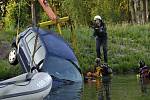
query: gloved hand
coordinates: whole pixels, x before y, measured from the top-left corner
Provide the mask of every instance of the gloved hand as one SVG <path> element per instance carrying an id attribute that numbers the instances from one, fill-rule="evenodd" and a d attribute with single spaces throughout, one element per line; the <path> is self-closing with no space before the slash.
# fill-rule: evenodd
<path id="1" fill-rule="evenodd" d="M 103 32 L 103 27 L 100 27 L 99 30 L 99 32 Z"/>

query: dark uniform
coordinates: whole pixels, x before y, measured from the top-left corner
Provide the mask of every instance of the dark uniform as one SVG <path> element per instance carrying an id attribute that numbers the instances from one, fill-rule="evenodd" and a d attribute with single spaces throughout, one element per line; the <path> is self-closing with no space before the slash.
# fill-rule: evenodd
<path id="1" fill-rule="evenodd" d="M 96 23 L 93 25 L 94 31 L 93 37 L 94 35 L 96 38 L 96 46 L 97 58 L 101 58 L 101 53 L 100 48 L 102 45 L 103 49 L 104 57 L 104 61 L 106 64 L 108 60 L 107 57 L 107 35 L 105 23 L 101 20 L 100 21 L 100 25 L 97 25 Z"/>

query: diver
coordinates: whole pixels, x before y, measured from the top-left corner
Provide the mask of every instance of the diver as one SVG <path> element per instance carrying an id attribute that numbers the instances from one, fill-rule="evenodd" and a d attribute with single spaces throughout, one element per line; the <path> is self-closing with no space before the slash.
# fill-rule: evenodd
<path id="1" fill-rule="evenodd" d="M 139 71 L 140 77 L 141 91 L 142 93 L 146 93 L 147 91 L 147 86 L 150 82 L 150 68 L 147 66 L 146 65 L 144 61 L 139 61 Z"/>
<path id="2" fill-rule="evenodd" d="M 102 70 L 101 65 L 100 61 L 101 63 L 100 58 L 97 58 L 95 59 L 94 70 L 93 67 L 91 68 L 92 67 L 88 68 L 88 69 L 84 75 L 84 79 L 85 81 L 89 80 L 93 81 L 91 80 L 96 80 L 98 78 L 102 77 L 102 71 L 101 73 Z"/>
<path id="3" fill-rule="evenodd" d="M 95 60 L 94 71 L 93 76 L 99 78 L 97 77 L 102 77 L 102 73 L 101 62 L 100 58 L 96 58 Z"/>
<path id="4" fill-rule="evenodd" d="M 94 74 L 93 75 L 94 70 L 90 67 L 91 68 L 87 68 L 89 69 L 83 73 L 84 77 L 84 82 L 92 82 L 90 81 L 95 80 L 95 77 L 93 76 Z"/>
<path id="5" fill-rule="evenodd" d="M 101 79 L 102 85 L 99 91 L 99 95 L 98 93 L 99 97 L 98 100 L 104 100 L 104 97 L 106 97 L 106 100 L 110 100 L 110 87 L 111 83 L 112 69 L 106 64 L 100 64 L 100 59 L 98 58 L 96 58 L 96 62 L 98 66 L 95 66 L 96 74 L 99 70 L 99 74 L 97 75 L 101 75 Z"/>

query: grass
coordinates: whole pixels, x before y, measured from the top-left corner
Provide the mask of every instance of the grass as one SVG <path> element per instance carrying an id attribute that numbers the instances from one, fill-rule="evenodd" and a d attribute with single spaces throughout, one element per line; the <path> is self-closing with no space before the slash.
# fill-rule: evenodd
<path id="1" fill-rule="evenodd" d="M 15 66 L 11 66 L 8 62 L 9 61 L 4 60 L 0 60 L 0 80 L 7 79 L 14 76 L 19 75 L 21 72 L 21 67 L 20 69 L 19 65 Z"/>
<path id="2" fill-rule="evenodd" d="M 21 69 L 19 65 L 15 66 L 10 65 L 8 62 L 7 56 L 9 51 L 11 42 L 13 39 L 16 33 L 15 34 L 15 30 L 11 31 L 13 30 L 1 30 L 0 33 L 0 47 L 1 53 L 5 53 L 7 54 L 2 55 L 4 54 L 1 55 L 0 54 L 1 58 L 0 56 L 0 80 L 7 79 L 14 76 L 19 75 L 21 73 Z M 6 50 L 1 50 L 4 49 Z M 2 56 L 3 55 L 3 58 Z"/>
<path id="3" fill-rule="evenodd" d="M 108 64 L 112 67 L 114 72 L 119 73 L 126 73 L 134 71 L 138 68 L 138 62 L 141 58 L 142 59 L 146 62 L 147 65 L 150 65 L 149 58 L 150 60 L 150 53 L 149 51 L 150 47 L 149 42 L 150 44 L 150 24 L 142 25 L 133 25 L 125 24 L 121 25 L 119 24 L 117 25 L 109 25 L 107 26 L 108 36 L 109 37 L 108 42 Z M 96 57 L 95 46 L 95 39 L 91 37 L 93 32 L 94 31 L 90 28 L 86 26 L 77 26 L 75 30 L 75 36 L 72 38 L 76 38 L 76 40 L 73 40 L 69 37 L 71 37 L 70 31 L 68 29 L 64 28 L 62 31 L 63 35 L 62 35 L 69 43 L 73 48 L 76 54 L 79 61 L 79 63 L 83 72 L 85 72 L 89 68 L 93 68 L 94 62 Z M 11 73 L 18 73 L 18 69 L 17 72 L 10 71 L 14 68 L 7 66 L 11 66 L 7 63 L 6 59 L 8 58 L 4 59 L 0 59 L 0 68 L 3 69 L 0 73 L 0 77 L 2 76 L 7 77 L 7 75 L 14 75 Z M 1 30 L 0 33 L 0 41 L 5 41 L 9 44 L 10 44 L 14 36 L 16 36 L 16 30 Z M 73 41 L 76 42 L 76 46 L 73 46 L 71 42 Z M 11 74 L 8 73 L 10 72 Z"/>
<path id="4" fill-rule="evenodd" d="M 11 43 L 11 42 L 16 35 L 16 30 L 6 30 L 2 29 L 4 30 L 0 30 L 0 41 L 3 41 Z"/>

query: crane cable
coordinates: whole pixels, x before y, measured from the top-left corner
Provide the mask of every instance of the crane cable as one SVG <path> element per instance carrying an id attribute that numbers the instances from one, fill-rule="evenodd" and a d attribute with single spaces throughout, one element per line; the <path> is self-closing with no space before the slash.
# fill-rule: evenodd
<path id="1" fill-rule="evenodd" d="M 32 23 L 33 27 L 32 25 L 34 32 L 35 30 L 35 39 L 34 44 L 33 53 L 31 59 L 31 63 L 30 67 L 31 65 L 30 73 L 32 73 L 35 69 L 35 72 L 39 72 L 38 71 L 35 64 L 35 67 L 34 65 L 35 61 L 34 63 L 34 57 L 35 55 L 38 42 L 38 36 L 39 38 L 38 33 L 39 27 L 37 27 L 36 16 L 37 18 L 36 14 L 35 10 L 36 12 L 35 7 L 35 1 L 33 0 L 31 1 L 31 5 L 32 19 Z M 37 30 L 37 31 L 36 32 L 36 30 Z"/>
<path id="2" fill-rule="evenodd" d="M 18 37 L 20 30 L 20 10 L 21 12 L 20 6 L 21 6 L 19 2 L 18 4 L 18 16 L 17 27 L 17 31 L 16 42 L 17 48 L 18 46 Z M 21 1 L 22 1 L 23 0 L 21 0 Z"/>

